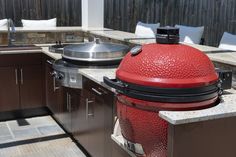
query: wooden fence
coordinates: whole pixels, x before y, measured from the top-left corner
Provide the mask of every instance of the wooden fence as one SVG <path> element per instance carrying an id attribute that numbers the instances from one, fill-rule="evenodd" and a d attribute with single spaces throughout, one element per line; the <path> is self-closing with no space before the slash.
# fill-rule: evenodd
<path id="1" fill-rule="evenodd" d="M 205 26 L 204 39 L 205 37 L 205 44 L 210 45 L 217 46 L 224 31 L 227 31 L 236 34 L 236 0 L 105 0 L 105 27 L 126 31 L 134 32 L 136 24 L 139 21 L 150 23 L 160 22 L 162 26 L 179 24 L 193 26 Z M 0 0 L 0 18 L 13 18 L 18 27 L 20 24 L 20 19 L 24 18 L 27 19 L 46 19 L 58 17 L 58 26 L 81 25 L 81 0 Z"/>
<path id="2" fill-rule="evenodd" d="M 210 45 L 217 46 L 221 38 L 224 31 L 227 31 L 236 34 L 236 0 L 105 0 L 105 16 L 106 14 L 105 26 L 110 28 L 134 32 L 135 26 L 138 21 L 153 23 L 160 22 L 163 27 L 167 25 L 172 26 L 178 24 L 193 26 L 205 26 L 204 36 L 205 40 L 205 44 Z"/>
<path id="3" fill-rule="evenodd" d="M 57 17 L 58 21 L 57 22 L 58 26 L 76 26 L 81 25 L 81 0 L 0 0 L 0 19 L 5 18 L 12 18 L 17 26 L 21 26 L 21 19 L 48 19 L 52 18 Z"/>

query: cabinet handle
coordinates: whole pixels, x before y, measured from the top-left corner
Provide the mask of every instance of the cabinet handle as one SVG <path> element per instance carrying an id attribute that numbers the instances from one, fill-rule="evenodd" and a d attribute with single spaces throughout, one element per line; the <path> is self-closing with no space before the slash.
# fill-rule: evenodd
<path id="1" fill-rule="evenodd" d="M 66 110 L 68 110 L 69 106 L 68 108 L 69 105 L 69 101 L 68 103 L 69 99 L 69 95 L 70 94 L 66 93 Z"/>
<path id="2" fill-rule="evenodd" d="M 92 88 L 92 92 L 93 91 L 99 95 L 103 95 L 101 94 L 103 93 L 94 88 Z"/>
<path id="3" fill-rule="evenodd" d="M 92 101 L 87 98 L 86 99 L 86 119 L 88 119 L 91 115 L 93 118 L 94 114 L 93 113 L 89 113 L 89 104 L 95 102 L 93 101 Z"/>
<path id="4" fill-rule="evenodd" d="M 47 60 L 46 62 L 51 65 L 53 65 L 54 61 L 52 60 Z"/>
<path id="5" fill-rule="evenodd" d="M 54 76 L 53 79 L 53 88 L 54 92 L 59 89 L 61 88 L 57 86 L 56 85 L 56 80 Z"/>
<path id="6" fill-rule="evenodd" d="M 72 111 L 71 108 L 71 96 L 72 95 L 68 94 L 68 100 L 69 98 L 68 103 L 68 111 L 71 112 Z"/>
<path id="7" fill-rule="evenodd" d="M 23 73 L 23 69 L 21 67 L 20 71 L 21 75 L 21 82 L 22 86 L 24 82 L 23 78 L 24 80 Z"/>
<path id="8" fill-rule="evenodd" d="M 67 109 L 70 113 L 71 111 L 71 95 L 69 93 L 65 93 L 67 94 L 67 99 L 66 97 L 67 101 L 67 103 L 66 106 L 67 104 Z"/>
<path id="9" fill-rule="evenodd" d="M 16 85 L 18 85 L 18 69 L 15 69 L 15 75 L 16 81 Z"/>

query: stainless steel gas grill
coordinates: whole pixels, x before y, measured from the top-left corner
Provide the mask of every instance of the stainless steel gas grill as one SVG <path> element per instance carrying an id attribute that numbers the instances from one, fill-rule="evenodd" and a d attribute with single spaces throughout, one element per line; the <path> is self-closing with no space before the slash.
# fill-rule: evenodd
<path id="1" fill-rule="evenodd" d="M 93 42 L 76 44 L 65 46 L 64 49 L 62 56 L 62 59 L 58 60 L 55 61 L 53 65 L 54 70 L 53 74 L 55 78 L 59 81 L 62 86 L 72 88 L 78 88 L 78 89 L 82 88 L 82 77 L 80 73 L 79 74 L 79 69 L 84 68 L 110 68 L 118 66 L 120 62 L 128 51 L 129 51 L 129 47 L 125 45 L 120 44 L 108 43 L 101 42 L 99 39 L 95 39 L 95 41 Z"/>

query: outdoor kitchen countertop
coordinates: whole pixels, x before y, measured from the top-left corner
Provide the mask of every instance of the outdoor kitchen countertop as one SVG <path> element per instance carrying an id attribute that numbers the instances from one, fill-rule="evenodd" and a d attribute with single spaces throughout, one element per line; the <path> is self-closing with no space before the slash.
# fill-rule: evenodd
<path id="1" fill-rule="evenodd" d="M 37 44 L 35 45 L 41 47 L 41 49 L 27 50 L 5 50 L 1 51 L 0 49 L 0 55 L 9 54 L 20 54 L 35 53 L 43 53 L 56 60 L 59 59 L 63 58 L 62 57 L 61 54 L 60 54 L 49 52 L 49 46 L 54 44 Z"/>
<path id="2" fill-rule="evenodd" d="M 218 119 L 223 118 L 232 117 L 236 116 L 236 91 L 232 89 L 224 92 L 228 93 L 226 95 L 225 93 L 222 97 L 223 102 L 222 102 L 216 106 L 211 108 L 201 110 L 187 111 L 161 111 L 159 112 L 159 116 L 168 122 L 174 125 L 184 124 L 189 123 L 204 121 Z"/>
<path id="3" fill-rule="evenodd" d="M 16 27 L 16 32 L 46 32 L 59 32 L 70 31 L 74 32 L 76 31 L 88 33 L 92 35 L 96 35 L 112 39 L 123 41 L 134 44 L 140 45 L 144 44 L 155 43 L 155 39 L 146 38 L 140 37 L 134 34 L 135 33 L 121 31 L 117 30 L 113 30 L 108 28 L 83 28 L 79 26 L 74 26 L 76 27 L 61 27 L 31 28 Z M 200 50 L 206 53 L 212 61 L 214 61 L 236 66 L 236 53 L 235 53 L 231 51 L 221 49 L 216 47 L 201 45 L 192 44 L 188 44 L 184 43 L 185 44 L 191 46 Z M 48 48 L 43 48 L 43 51 L 51 57 L 55 59 L 59 59 L 60 57 L 59 55 L 51 53 L 46 49 Z M 7 51 L 1 52 L 0 50 L 0 54 L 6 53 L 10 54 L 11 53 L 16 53 L 21 51 L 19 51 L 15 52 L 17 51 L 5 52 Z M 23 53 L 31 53 L 36 51 L 34 50 L 28 50 L 26 51 L 22 51 L 20 52 Z M 3 32 L 7 32 L 7 29 L 0 29 L 0 33 Z"/>
<path id="4" fill-rule="evenodd" d="M 42 50 L 42 54 L 43 53 L 52 58 L 56 60 L 63 58 L 62 57 L 62 55 L 57 53 L 53 53 L 49 51 L 49 46 L 53 44 L 46 44 L 44 45 L 39 45 L 37 46 L 41 46 Z"/>
<path id="5" fill-rule="evenodd" d="M 34 49 L 36 50 L 7 50 L 1 51 L 0 49 L 0 55 L 7 54 L 18 54 L 33 53 L 41 53 L 42 50 L 38 49 Z"/>
<path id="6" fill-rule="evenodd" d="M 19 32 L 37 32 L 35 33 L 40 32 L 63 32 L 67 31 L 65 32 L 72 31 L 70 32 L 78 31 L 82 31 L 82 28 L 80 27 L 36 27 L 38 28 L 34 27 L 15 27 L 16 33 Z M 0 33 L 8 32 L 7 28 L 1 28 L 0 31 Z"/>
<path id="7" fill-rule="evenodd" d="M 132 43 L 129 39 L 136 39 L 140 40 L 140 37 L 139 37 L 133 33 L 129 32 L 127 32 L 116 30 L 93 30 L 89 31 L 89 32 L 94 35 L 98 35 L 100 36 L 109 38 L 118 40 L 122 41 L 126 41 Z M 134 43 L 132 44 L 140 44 L 138 43 L 132 42 Z M 146 39 L 147 41 L 147 38 Z"/>
<path id="8" fill-rule="evenodd" d="M 211 53 L 207 54 L 209 58 L 213 61 L 226 64 L 236 66 L 236 52 L 223 52 L 219 53 Z"/>
<path id="9" fill-rule="evenodd" d="M 80 32 L 78 31 L 83 32 L 100 31 L 112 30 L 113 29 L 103 28 L 99 28 L 93 27 L 87 28 L 83 28 L 80 26 L 69 26 L 67 27 L 15 27 L 16 33 L 19 32 L 28 32 L 26 33 L 30 32 L 34 33 L 41 32 Z M 0 33 L 7 33 L 8 31 L 8 29 L 6 28 L 0 28 Z"/>
<path id="10" fill-rule="evenodd" d="M 104 69 L 90 69 L 86 68 L 84 69 L 80 69 L 79 72 L 80 73 L 84 76 L 97 83 L 104 87 L 113 92 L 114 92 L 116 91 L 112 88 L 111 88 L 108 86 L 103 82 L 103 78 L 104 76 L 109 78 L 111 79 L 115 79 L 115 74 L 116 68 Z"/>

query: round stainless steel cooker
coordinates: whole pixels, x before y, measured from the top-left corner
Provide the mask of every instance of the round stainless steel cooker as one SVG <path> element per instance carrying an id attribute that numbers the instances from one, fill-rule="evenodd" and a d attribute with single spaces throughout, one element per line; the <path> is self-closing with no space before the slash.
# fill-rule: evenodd
<path id="1" fill-rule="evenodd" d="M 129 47 L 125 45 L 120 44 L 110 43 L 101 42 L 100 39 L 95 39 L 95 41 L 94 42 L 75 44 L 77 45 L 70 45 L 65 47 L 62 55 L 63 59 L 70 62 L 71 61 L 95 63 L 95 64 L 100 65 L 99 63 L 103 63 L 103 65 L 107 63 L 108 65 L 112 63 L 117 63 L 121 61 L 128 51 L 129 49 Z"/>
<path id="2" fill-rule="evenodd" d="M 62 86 L 72 88 L 78 88 L 78 89 L 82 88 L 82 76 L 79 72 L 80 69 L 85 68 L 90 68 L 94 69 L 101 68 L 113 68 L 118 66 L 120 62 L 129 50 L 129 47 L 125 45 L 112 43 L 106 43 L 102 42 L 98 39 L 97 38 L 94 42 L 84 43 L 69 45 L 65 47 L 62 55 L 62 59 L 55 61 L 53 65 L 54 72 L 53 74 L 57 81 L 59 81 Z"/>

